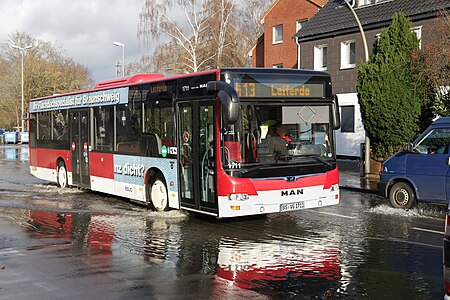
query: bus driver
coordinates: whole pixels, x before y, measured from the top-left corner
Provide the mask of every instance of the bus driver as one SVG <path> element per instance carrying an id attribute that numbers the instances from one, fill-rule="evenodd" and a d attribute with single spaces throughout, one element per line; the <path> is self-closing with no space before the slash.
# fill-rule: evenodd
<path id="1" fill-rule="evenodd" d="M 283 125 L 284 124 L 278 123 L 274 126 L 272 126 L 267 137 L 268 147 L 269 145 L 269 153 L 274 154 L 272 153 L 276 153 L 278 157 L 279 156 L 283 156 L 287 155 L 288 151 L 288 146 L 291 141 L 292 143 L 292 139 L 287 135 L 287 131 Z"/>

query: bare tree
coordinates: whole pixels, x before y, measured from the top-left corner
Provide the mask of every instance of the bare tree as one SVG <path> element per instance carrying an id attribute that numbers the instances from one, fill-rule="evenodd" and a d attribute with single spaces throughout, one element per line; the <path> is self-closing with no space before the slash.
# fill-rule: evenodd
<path id="1" fill-rule="evenodd" d="M 215 63 L 215 67 L 221 67 L 226 66 L 223 58 L 227 51 L 232 45 L 232 37 L 234 36 L 236 28 L 235 3 L 227 0 L 208 0 L 208 11 L 213 12 L 207 21 L 208 35 L 211 39 L 210 41 L 209 50 L 211 53 L 215 53 L 214 57 Z"/>
<path id="2" fill-rule="evenodd" d="M 173 41 L 167 43 L 163 43 L 157 46 L 152 57 L 152 63 L 156 70 L 162 71 L 169 74 L 182 74 L 192 72 L 192 69 L 186 66 L 186 64 L 180 64 L 179 61 L 186 61 L 188 58 L 188 54 L 178 45 Z"/>
<path id="3" fill-rule="evenodd" d="M 152 38 L 157 41 L 164 36 L 170 40 L 161 43 L 157 46 L 152 56 L 153 67 L 157 70 L 170 73 L 178 73 L 193 72 L 216 67 L 241 67 L 247 65 L 246 53 L 256 42 L 263 29 L 258 21 L 268 6 L 269 0 L 258 1 L 254 0 L 244 0 L 242 4 L 231 0 L 170 0 L 166 2 L 155 0 L 145 0 L 142 9 L 138 31 L 138 37 L 146 44 L 150 44 Z M 177 11 L 181 11 L 182 15 L 170 15 Z"/>
<path id="4" fill-rule="evenodd" d="M 0 126 L 6 126 L 10 127 L 19 122 L 15 122 L 20 119 L 21 107 L 21 54 L 17 49 L 11 48 L 11 44 L 22 45 L 32 45 L 33 47 L 24 52 L 24 89 L 25 107 L 28 106 L 29 99 L 51 95 L 57 93 L 63 93 L 83 89 L 92 85 L 93 81 L 87 68 L 75 62 L 71 59 L 63 56 L 62 51 L 58 46 L 46 41 L 36 40 L 26 33 L 20 32 L 16 32 L 10 36 L 10 40 L 0 45 L 0 86 L 3 96 L 0 100 L 0 111 L 5 113 L 0 115 Z"/>
<path id="5" fill-rule="evenodd" d="M 206 23 L 210 13 L 205 9 L 207 0 L 170 0 L 161 2 L 157 0 L 145 0 L 140 15 L 140 20 L 138 28 L 138 37 L 148 45 L 151 36 L 158 41 L 162 34 L 166 35 L 173 42 L 188 54 L 187 61 L 181 62 L 188 69 L 193 72 L 198 71 L 213 58 L 211 56 L 206 56 L 202 55 L 204 46 L 204 38 L 203 34 L 206 28 Z M 185 23 L 181 22 L 176 15 L 170 15 L 170 12 L 180 11 L 184 16 Z"/>
<path id="6" fill-rule="evenodd" d="M 440 12 L 433 25 L 433 30 L 430 31 L 424 44 L 424 51 L 418 51 L 413 57 L 416 64 L 412 66 L 417 68 L 418 75 L 420 79 L 426 79 L 430 81 L 436 93 L 436 98 L 433 107 L 434 112 L 443 116 L 448 116 L 450 113 L 450 14 L 446 11 Z"/>
<path id="7" fill-rule="evenodd" d="M 245 43 L 245 47 L 247 51 L 256 44 L 257 40 L 262 34 L 264 30 L 263 26 L 260 22 L 261 19 L 271 3 L 276 0 L 242 0 L 239 7 L 238 11 L 240 23 L 239 26 L 242 32 L 246 34 L 243 41 Z"/>
<path id="8" fill-rule="evenodd" d="M 152 57 L 148 55 L 143 55 L 137 60 L 133 62 L 126 65 L 126 72 L 129 76 L 131 74 L 142 73 L 151 73 L 153 72 L 153 68 Z"/>

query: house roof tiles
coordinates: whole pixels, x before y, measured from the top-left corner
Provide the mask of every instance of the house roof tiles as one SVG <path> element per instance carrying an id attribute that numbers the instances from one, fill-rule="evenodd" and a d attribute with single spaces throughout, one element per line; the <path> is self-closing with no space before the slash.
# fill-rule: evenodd
<path id="1" fill-rule="evenodd" d="M 388 0 L 377 4 L 362 6 L 354 9 L 362 25 L 365 30 L 373 29 L 388 26 L 395 12 L 403 12 L 413 21 L 430 18 L 436 15 L 439 10 L 446 9 L 450 9 L 450 0 Z M 350 10 L 345 4 L 343 0 L 330 0 L 306 25 L 294 35 L 294 38 L 298 38 L 299 42 L 315 40 L 351 33 L 359 31 L 357 24 Z"/>

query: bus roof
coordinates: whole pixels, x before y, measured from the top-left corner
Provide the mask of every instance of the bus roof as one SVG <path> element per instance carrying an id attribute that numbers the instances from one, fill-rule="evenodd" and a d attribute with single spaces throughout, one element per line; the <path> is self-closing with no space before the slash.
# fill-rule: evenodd
<path id="1" fill-rule="evenodd" d="M 112 79 L 99 82 L 91 89 L 80 90 L 72 92 L 60 94 L 55 94 L 50 96 L 46 96 L 32 99 L 30 99 L 30 102 L 39 100 L 48 99 L 56 97 L 67 96 L 81 94 L 86 93 L 95 92 L 108 89 L 113 88 L 125 87 L 135 85 L 161 81 L 162 80 L 171 80 L 175 79 L 201 75 L 207 74 L 216 73 L 220 71 L 219 69 L 210 70 L 201 72 L 178 75 L 169 76 L 167 77 L 162 74 L 157 73 L 151 74 L 137 74 L 125 77 Z"/>
<path id="2" fill-rule="evenodd" d="M 94 89 L 99 89 L 126 85 L 145 82 L 150 81 L 157 79 L 165 78 L 166 77 L 162 74 L 137 74 L 131 76 L 102 81 L 98 83 L 94 86 Z"/>
<path id="3" fill-rule="evenodd" d="M 308 76 L 322 76 L 329 77 L 329 72 L 311 70 L 297 69 L 266 68 L 224 68 L 222 69 L 214 69 L 200 72 L 177 75 L 167 76 L 167 77 L 162 74 L 157 73 L 151 74 L 137 74 L 125 77 L 112 79 L 99 82 L 91 89 L 80 90 L 72 92 L 47 96 L 31 99 L 30 102 L 39 100 L 48 99 L 55 97 L 67 96 L 99 91 L 114 88 L 123 87 L 160 81 L 165 80 L 173 80 L 173 79 L 197 76 L 214 73 L 221 73 L 221 74 L 229 72 L 234 73 L 268 73 L 275 74 L 279 73 L 288 74 L 300 74 Z"/>
<path id="4" fill-rule="evenodd" d="M 307 76 L 324 76 L 328 77 L 330 76 L 328 72 L 324 71 L 311 70 L 301 69 L 295 69 L 273 68 L 223 68 L 219 70 L 222 73 L 230 72 L 235 73 L 272 73 L 295 74 L 299 74 Z"/>

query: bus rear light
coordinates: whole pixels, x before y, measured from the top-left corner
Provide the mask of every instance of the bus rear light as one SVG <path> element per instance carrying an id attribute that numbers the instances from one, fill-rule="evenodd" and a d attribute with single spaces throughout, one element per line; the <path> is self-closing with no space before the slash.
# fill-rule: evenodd
<path id="1" fill-rule="evenodd" d="M 229 200 L 232 201 L 244 201 L 249 200 L 249 198 L 248 194 L 229 194 L 228 197 Z"/>
<path id="2" fill-rule="evenodd" d="M 233 210 L 240 211 L 240 206 L 230 206 L 230 209 Z"/>

